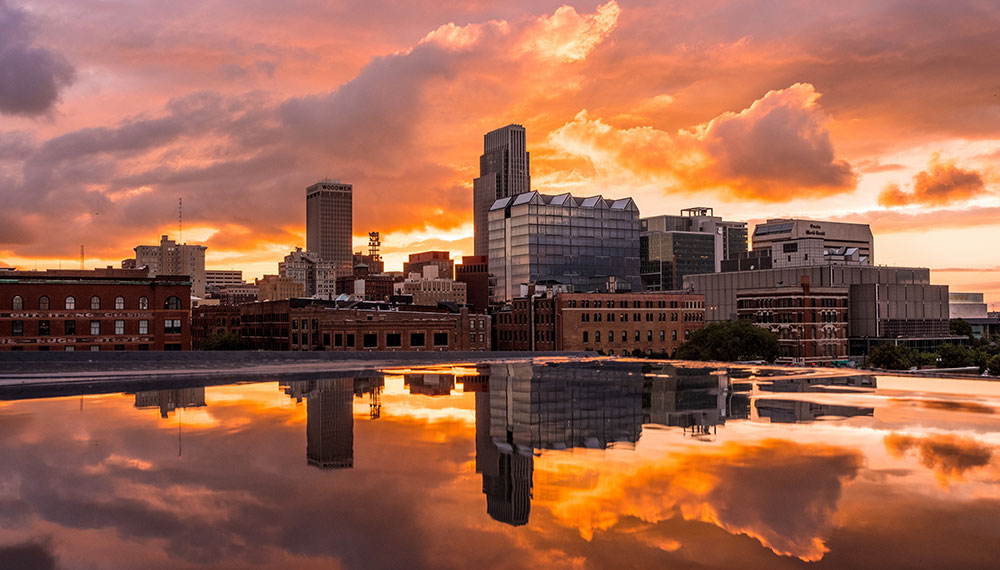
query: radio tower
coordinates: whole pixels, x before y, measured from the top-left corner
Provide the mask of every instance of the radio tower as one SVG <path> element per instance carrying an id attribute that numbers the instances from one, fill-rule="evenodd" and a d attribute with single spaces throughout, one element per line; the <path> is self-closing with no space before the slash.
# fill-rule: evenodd
<path id="1" fill-rule="evenodd" d="M 182 197 L 179 197 L 178 202 L 178 244 L 183 244 L 182 233 Z"/>
<path id="2" fill-rule="evenodd" d="M 380 252 L 380 247 L 381 243 L 380 238 L 380 233 L 377 231 L 373 232 L 369 232 L 369 255 L 373 261 L 381 261 Z"/>

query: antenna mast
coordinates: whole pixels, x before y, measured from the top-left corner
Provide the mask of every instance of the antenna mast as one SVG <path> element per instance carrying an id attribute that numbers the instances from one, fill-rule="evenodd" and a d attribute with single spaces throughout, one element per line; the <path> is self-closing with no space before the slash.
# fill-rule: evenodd
<path id="1" fill-rule="evenodd" d="M 84 245 L 81 244 L 80 249 L 80 269 L 83 270 L 85 269 L 85 261 Z"/>
<path id="2" fill-rule="evenodd" d="M 178 243 L 181 244 L 183 243 L 182 234 L 182 197 L 178 197 Z"/>

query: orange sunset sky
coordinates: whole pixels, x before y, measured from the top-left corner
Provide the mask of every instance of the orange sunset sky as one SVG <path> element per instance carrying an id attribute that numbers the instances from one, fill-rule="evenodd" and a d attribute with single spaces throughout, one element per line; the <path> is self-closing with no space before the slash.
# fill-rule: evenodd
<path id="1" fill-rule="evenodd" d="M 323 177 L 354 183 L 354 230 L 358 247 L 372 230 L 381 230 L 387 269 L 399 270 L 407 252 L 446 248 L 456 256 L 472 252 L 471 188 L 485 131 L 515 122 L 526 127 L 534 190 L 634 198 L 644 216 L 675 212 L 686 206 L 708 206 L 727 219 L 759 221 L 769 217 L 796 216 L 866 222 L 874 228 L 876 263 L 931 267 L 933 281 L 960 291 L 984 291 L 994 310 L 1000 306 L 1000 6 L 996 1 L 664 1 L 554 2 L 308 1 L 0 0 L 0 264 L 28 268 L 78 267 L 80 244 L 86 244 L 88 267 L 119 264 L 137 244 L 156 243 L 161 233 L 177 238 L 177 200 L 184 197 L 184 242 L 206 244 L 208 268 L 242 268 L 247 278 L 275 272 L 283 254 L 304 243 L 304 187 Z"/>

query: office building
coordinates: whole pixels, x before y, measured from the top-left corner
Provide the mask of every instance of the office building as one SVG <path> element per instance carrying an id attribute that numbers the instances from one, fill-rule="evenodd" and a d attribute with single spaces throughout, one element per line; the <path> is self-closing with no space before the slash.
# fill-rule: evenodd
<path id="1" fill-rule="evenodd" d="M 147 270 L 108 269 L 84 270 L 13 271 L 0 274 L 0 350 L 67 351 L 140 350 L 189 350 L 191 343 L 189 326 L 191 306 L 191 282 L 187 276 L 149 276 Z"/>
<path id="2" fill-rule="evenodd" d="M 205 270 L 206 282 L 206 286 L 219 288 L 232 285 L 245 285 L 242 275 L 242 270 Z"/>
<path id="3" fill-rule="evenodd" d="M 868 224 L 836 222 L 802 219 L 771 219 L 754 227 L 750 265 L 755 265 L 754 269 L 778 268 L 820 264 L 873 265 L 874 261 L 873 235 Z M 728 270 L 745 270 L 751 267 L 737 266 Z"/>
<path id="4" fill-rule="evenodd" d="M 370 273 L 375 274 L 384 273 L 384 262 L 379 254 L 365 254 L 362 252 L 355 252 L 353 255 L 353 260 L 352 267 L 356 267 L 360 264 L 366 265 Z"/>
<path id="5" fill-rule="evenodd" d="M 529 154 L 526 149 L 526 130 L 520 125 L 512 124 L 490 132 L 484 136 L 484 152 L 480 159 L 480 176 L 474 180 L 473 189 L 474 235 L 474 255 L 488 255 L 489 246 L 488 223 L 488 211 L 496 200 L 530 191 L 530 173 Z"/>
<path id="6" fill-rule="evenodd" d="M 631 198 L 605 199 L 600 196 L 578 198 L 566 193 L 554 196 L 533 191 L 496 200 L 489 210 L 490 243 L 488 258 L 489 273 L 495 281 L 491 291 L 491 302 L 501 302 L 514 298 L 522 284 L 552 281 L 571 286 L 577 291 L 637 291 L 641 289 L 639 266 L 639 211 Z"/>
<path id="7" fill-rule="evenodd" d="M 485 312 L 489 305 L 490 278 L 488 268 L 488 256 L 463 256 L 461 264 L 455 266 L 455 280 L 466 284 L 467 303 L 474 312 Z"/>
<path id="8" fill-rule="evenodd" d="M 450 257 L 450 253 L 446 251 L 428 251 L 409 255 L 407 262 L 404 262 L 403 273 L 407 277 L 412 273 L 420 274 L 424 274 L 424 268 L 430 266 L 435 266 L 438 270 L 436 277 L 448 279 L 454 279 L 454 261 Z"/>
<path id="9" fill-rule="evenodd" d="M 276 301 L 305 296 L 305 286 L 291 278 L 275 275 L 265 275 L 254 282 L 257 289 L 257 299 L 261 301 Z"/>
<path id="10" fill-rule="evenodd" d="M 955 319 L 985 319 L 989 316 L 983 293 L 953 292 L 949 292 L 949 317 Z"/>
<path id="11" fill-rule="evenodd" d="M 207 278 L 205 267 L 205 256 L 206 246 L 198 245 L 178 244 L 174 241 L 169 239 L 163 234 L 159 245 L 141 245 L 134 247 L 135 259 L 123 260 L 122 269 L 139 268 L 146 268 L 150 277 L 165 275 L 171 275 L 175 276 L 184 275 L 190 277 L 191 285 L 191 295 L 203 299 L 206 295 Z"/>
<path id="12" fill-rule="evenodd" d="M 394 287 L 397 281 L 401 281 L 402 277 L 398 278 L 394 275 L 385 273 L 371 273 L 367 264 L 360 263 L 354 266 L 352 274 L 338 276 L 336 280 L 336 294 L 350 296 L 360 299 L 372 301 L 384 301 L 394 294 Z"/>
<path id="13" fill-rule="evenodd" d="M 932 349 L 940 343 L 961 340 L 949 335 L 948 286 L 930 284 L 930 271 L 925 268 L 879 267 L 865 264 L 853 265 L 818 264 L 779 268 L 694 275 L 684 278 L 685 290 L 705 295 L 706 320 L 712 322 L 748 318 L 787 341 L 802 345 L 821 339 L 820 345 L 833 346 L 843 352 L 843 341 L 828 335 L 842 335 L 844 313 L 843 301 L 847 299 L 847 353 L 809 355 L 811 351 L 804 346 L 789 353 L 786 357 L 805 362 L 837 360 L 850 356 L 865 355 L 873 347 L 886 342 L 909 345 L 924 350 Z M 782 341 L 783 351 L 792 343 Z M 777 311 L 778 307 L 795 309 Z M 777 313 L 789 315 L 778 318 Z"/>
<path id="14" fill-rule="evenodd" d="M 303 294 L 308 297 L 315 297 L 331 299 L 336 295 L 336 267 L 334 263 L 323 259 L 315 252 L 305 251 L 297 247 L 295 251 L 291 252 L 278 264 L 279 270 L 279 276 L 289 278 L 303 286 Z"/>
<path id="15" fill-rule="evenodd" d="M 721 217 L 715 216 L 712 208 L 699 207 L 683 209 L 679 215 L 663 215 L 640 219 L 640 263 L 643 289 L 654 291 L 681 289 L 683 277 L 688 275 L 721 271 L 723 260 L 733 258 L 745 253 L 747 249 L 747 228 L 745 222 L 724 221 Z"/>
<path id="16" fill-rule="evenodd" d="M 350 271 L 353 264 L 352 244 L 353 226 L 353 186 L 333 179 L 324 179 L 306 188 L 306 250 L 318 254 L 321 260 L 332 263 L 337 270 Z"/>
<path id="17" fill-rule="evenodd" d="M 434 266 L 425 266 L 423 275 L 413 273 L 403 282 L 395 284 L 396 294 L 412 296 L 413 305 L 437 306 L 440 302 L 452 303 L 458 305 L 467 305 L 467 287 L 465 283 L 448 278 L 439 278 L 435 276 L 438 268 Z"/>

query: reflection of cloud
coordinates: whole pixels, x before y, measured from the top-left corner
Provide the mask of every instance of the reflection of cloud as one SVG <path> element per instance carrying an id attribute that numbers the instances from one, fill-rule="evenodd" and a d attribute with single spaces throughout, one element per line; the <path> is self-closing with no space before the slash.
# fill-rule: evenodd
<path id="1" fill-rule="evenodd" d="M 700 452 L 668 458 L 654 465 L 644 465 L 629 473 L 579 473 L 579 466 L 573 465 L 574 477 L 560 478 L 560 489 L 544 488 L 546 462 L 536 463 L 537 488 L 539 496 L 556 495 L 549 502 L 550 509 L 563 524 L 577 528 L 584 538 L 591 539 L 596 531 L 611 529 L 624 517 L 634 517 L 647 522 L 665 521 L 679 514 L 685 519 L 710 522 L 732 533 L 750 535 L 775 552 L 812 561 L 820 559 L 827 550 L 823 540 L 830 530 L 844 481 L 855 478 L 862 464 L 861 455 L 843 448 L 821 445 L 806 445 L 780 440 L 765 440 L 757 444 L 727 443 L 710 452 Z"/>
<path id="2" fill-rule="evenodd" d="M 966 471 L 987 465 L 992 457 L 992 449 L 972 439 L 950 434 L 944 435 L 929 435 L 922 438 L 893 433 L 884 437 L 884 444 L 888 452 L 895 457 L 902 457 L 912 450 L 917 450 L 922 465 L 933 471 L 943 486 L 949 482 L 962 480 Z"/>

